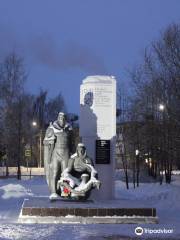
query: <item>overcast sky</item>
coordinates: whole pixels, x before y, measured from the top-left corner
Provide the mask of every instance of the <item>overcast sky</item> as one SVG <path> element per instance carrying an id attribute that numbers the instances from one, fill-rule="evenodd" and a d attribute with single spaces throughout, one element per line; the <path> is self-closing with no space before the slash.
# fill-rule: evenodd
<path id="1" fill-rule="evenodd" d="M 79 112 L 79 87 L 83 79 L 88 75 L 97 75 L 106 74 L 116 76 L 118 81 L 128 81 L 126 69 L 131 67 L 139 61 L 144 48 L 153 40 L 158 39 L 160 32 L 168 25 L 173 22 L 180 22 L 180 0 L 70 0 L 0 0 L 0 58 L 2 59 L 5 55 L 14 50 L 24 58 L 29 76 L 26 86 L 31 92 L 36 93 L 42 88 L 47 89 L 52 97 L 61 92 L 65 99 L 69 112 Z"/>

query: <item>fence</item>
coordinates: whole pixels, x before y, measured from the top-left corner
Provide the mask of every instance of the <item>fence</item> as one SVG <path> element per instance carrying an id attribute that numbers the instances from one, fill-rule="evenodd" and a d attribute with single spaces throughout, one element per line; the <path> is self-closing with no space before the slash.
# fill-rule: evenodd
<path id="1" fill-rule="evenodd" d="M 28 168 L 21 166 L 21 176 L 30 176 L 28 177 L 35 176 L 43 176 L 44 174 L 44 168 L 35 168 L 37 167 Z M 12 177 L 16 177 L 17 175 L 18 168 L 16 167 L 8 167 L 8 168 L 7 170 L 6 168 L 7 167 L 0 167 L 0 178 Z M 8 173 L 7 175 L 7 171 L 8 170 Z"/>

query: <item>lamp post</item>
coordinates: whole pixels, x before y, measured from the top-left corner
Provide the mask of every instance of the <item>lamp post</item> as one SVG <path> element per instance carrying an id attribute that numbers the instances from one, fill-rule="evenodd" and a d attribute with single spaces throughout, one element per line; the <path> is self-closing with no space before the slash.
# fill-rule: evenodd
<path id="1" fill-rule="evenodd" d="M 139 185 L 139 156 L 140 152 L 139 149 L 137 149 L 135 150 L 136 160 L 136 178 L 137 188 Z"/>
<path id="2" fill-rule="evenodd" d="M 39 135 L 39 166 L 41 169 L 42 163 L 42 131 L 41 129 L 38 135 Z M 37 129 L 38 125 L 36 121 L 32 121 L 32 125 L 35 129 L 36 127 Z"/>
<path id="3" fill-rule="evenodd" d="M 40 130 L 39 137 L 39 150 L 40 160 L 40 164 L 39 166 L 41 169 L 42 165 L 42 130 Z"/>
<path id="4" fill-rule="evenodd" d="M 161 142 L 161 159 L 160 164 L 161 162 L 160 178 L 160 184 L 162 184 L 163 178 L 164 162 L 164 156 L 163 152 L 165 147 L 165 140 L 164 129 L 165 131 L 164 121 L 165 105 L 161 103 L 162 104 L 159 104 L 158 108 L 159 110 L 162 114 L 161 118 L 162 122 L 161 129 L 161 139 L 162 137 Z"/>

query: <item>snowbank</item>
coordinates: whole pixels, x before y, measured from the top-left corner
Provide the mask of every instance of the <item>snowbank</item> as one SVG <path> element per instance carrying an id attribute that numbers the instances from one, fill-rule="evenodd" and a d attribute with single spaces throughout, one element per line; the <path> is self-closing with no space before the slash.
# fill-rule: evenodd
<path id="1" fill-rule="evenodd" d="M 136 236 L 134 232 L 137 225 L 78 225 L 45 225 L 41 224 L 39 225 L 31 224 L 33 225 L 17 224 L 17 220 L 24 198 L 29 198 L 33 196 L 48 196 L 49 194 L 47 185 L 44 177 L 35 177 L 30 180 L 23 180 L 19 181 L 15 179 L 8 179 L 0 180 L 0 239 L 34 239 L 38 238 L 38 240 L 46 239 L 61 240 L 80 239 L 84 240 L 109 239 L 126 239 L 120 237 L 131 236 L 134 240 Z M 157 183 L 141 183 L 138 188 L 134 189 L 132 184 L 130 184 L 130 189 L 126 190 L 125 183 L 121 180 L 116 180 L 115 184 L 116 190 L 116 197 L 121 204 L 122 208 L 124 206 L 128 207 L 137 206 L 156 207 L 160 222 L 158 225 L 141 225 L 141 227 L 152 228 L 156 229 L 163 228 L 173 229 L 174 233 L 172 235 L 156 234 L 151 235 L 146 234 L 144 238 L 158 239 L 158 237 L 172 239 L 180 239 L 180 176 L 174 174 L 172 184 L 164 184 L 161 186 Z"/>

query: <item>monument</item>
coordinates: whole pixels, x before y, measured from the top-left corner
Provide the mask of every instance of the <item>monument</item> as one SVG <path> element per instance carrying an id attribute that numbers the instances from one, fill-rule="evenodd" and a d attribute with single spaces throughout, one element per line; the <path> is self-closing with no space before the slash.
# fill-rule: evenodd
<path id="1" fill-rule="evenodd" d="M 76 153 L 72 155 L 72 129 L 70 125 L 66 122 L 66 117 L 64 113 L 60 112 L 57 119 L 52 125 L 52 122 L 46 131 L 44 142 L 44 162 L 46 179 L 49 187 L 50 193 L 50 200 L 57 200 L 59 197 L 69 199 L 84 200 L 88 198 L 92 189 L 95 188 L 95 186 L 98 190 L 100 186 L 100 182 L 97 178 L 97 171 L 94 169 L 92 160 L 87 156 L 85 144 L 79 143 L 77 147 Z"/>
<path id="2" fill-rule="evenodd" d="M 84 79 L 80 89 L 80 135 L 84 144 L 85 144 L 87 148 L 87 152 L 94 161 L 94 165 L 98 172 L 98 176 L 102 184 L 100 191 L 95 193 L 94 196 L 97 199 L 114 199 L 114 179 L 115 157 L 116 130 L 116 81 L 115 77 L 111 76 L 90 76 Z"/>
<path id="3" fill-rule="evenodd" d="M 92 189 L 95 188 L 99 189 L 100 187 L 100 182 L 97 178 L 97 171 L 94 169 L 92 160 L 87 156 L 86 149 L 84 145 L 85 144 L 79 143 L 77 147 L 77 150 L 75 154 L 70 157 L 67 168 L 62 172 L 60 180 L 58 182 L 58 188 L 62 190 L 63 194 L 63 196 L 61 193 L 61 196 L 69 198 L 69 199 L 84 200 L 88 199 L 90 195 Z"/>
<path id="4" fill-rule="evenodd" d="M 48 184 L 51 195 L 50 194 L 50 199 L 53 200 L 59 197 L 58 196 L 57 182 L 60 177 L 61 173 L 66 169 L 68 165 L 68 161 L 72 152 L 71 139 L 71 135 L 72 129 L 70 125 L 66 122 L 66 117 L 64 113 L 60 112 L 57 119 L 54 123 L 50 123 L 50 124 L 46 132 L 44 140 L 44 163 L 46 179 Z"/>
<path id="5" fill-rule="evenodd" d="M 110 76 L 91 76 L 83 80 L 80 91 L 80 135 L 83 143 L 79 143 L 76 148 L 76 151 L 73 155 L 71 136 L 72 138 L 72 127 L 66 122 L 66 117 L 64 113 L 59 113 L 57 120 L 48 127 L 44 140 L 44 153 L 45 173 L 50 192 L 50 197 L 34 197 L 24 200 L 18 222 L 23 223 L 77 223 L 83 224 L 106 223 L 158 223 L 155 208 L 147 208 L 131 200 L 131 208 L 127 208 L 127 201 L 114 200 L 114 178 L 116 131 L 116 81 L 114 77 Z"/>

